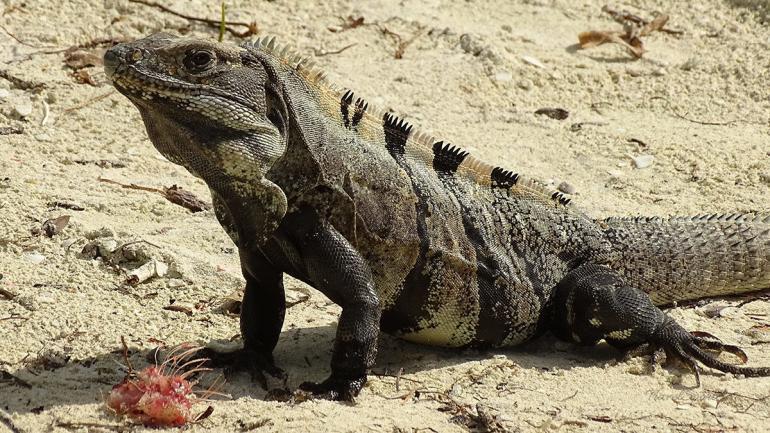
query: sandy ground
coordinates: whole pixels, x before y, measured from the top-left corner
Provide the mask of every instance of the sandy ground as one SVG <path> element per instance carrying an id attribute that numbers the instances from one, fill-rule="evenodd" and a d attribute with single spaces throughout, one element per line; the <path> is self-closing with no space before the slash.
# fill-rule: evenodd
<path id="1" fill-rule="evenodd" d="M 360 2 L 279 0 L 264 2 L 228 1 L 228 19 L 257 22 L 261 31 L 277 35 L 323 65 L 333 81 L 356 90 L 373 103 L 393 109 L 440 137 L 471 149 L 485 159 L 558 185 L 565 180 L 575 189 L 572 199 L 592 216 L 693 214 L 702 212 L 767 211 L 770 180 L 770 34 L 767 1 L 631 1 L 619 6 L 646 17 L 657 11 L 671 15 L 670 27 L 685 32 L 680 36 L 656 32 L 644 39 L 647 54 L 635 61 L 617 44 L 576 51 L 578 32 L 620 28 L 601 9 L 603 1 L 532 0 Z M 177 184 L 208 200 L 205 184 L 159 156 L 147 138 L 136 110 L 107 84 L 100 66 L 84 68 L 96 85 L 77 83 L 59 50 L 99 38 L 137 38 L 162 30 L 215 38 L 216 30 L 142 5 L 119 0 L 58 2 L 3 0 L 0 23 L 22 42 L 0 31 L 0 70 L 46 87 L 37 91 L 0 78 L 0 126 L 23 127 L 23 133 L 0 136 L 0 274 L 0 395 L 0 404 L 20 431 L 145 431 L 105 410 L 104 396 L 123 376 L 120 337 L 125 335 L 135 367 L 147 366 L 146 354 L 160 343 L 227 341 L 238 334 L 237 318 L 218 309 L 227 295 L 242 288 L 237 255 L 210 211 L 193 214 L 156 194 L 99 182 L 99 177 L 158 188 Z M 546 431 L 765 432 L 770 430 L 770 379 L 745 379 L 708 371 L 697 389 L 690 373 L 672 367 L 649 372 L 644 358 L 626 359 L 609 347 L 579 348 L 545 337 L 520 348 L 483 353 L 426 349 L 383 336 L 375 372 L 401 376 L 373 376 L 354 406 L 317 400 L 296 405 L 262 401 L 264 393 L 245 376 L 236 376 L 221 389 L 233 398 L 213 401 L 214 414 L 189 431 L 461 432 L 472 429 L 477 404 L 499 419 L 505 431 Z M 338 309 L 318 293 L 289 278 L 287 285 L 291 299 L 310 298 L 290 308 L 275 357 L 289 375 L 289 386 L 326 377 Z M 669 311 L 689 328 L 707 331 L 746 349 L 752 365 L 770 365 L 770 302 L 762 299 L 740 306 L 742 299 L 713 301 Z M 171 266 L 167 276 L 127 287 L 125 269 L 153 257 Z M 349 14 L 386 27 L 411 42 L 400 59 L 394 59 L 394 39 L 372 24 L 333 33 Z M 132 242 L 121 257 L 94 259 L 78 254 L 92 240 L 107 246 Z M 163 2 L 194 16 L 218 17 L 216 2 Z M 44 220 L 70 214 L 69 226 L 52 238 L 31 234 Z M 571 113 L 565 121 L 533 114 L 542 107 L 562 107 Z M 633 157 L 653 155 L 651 167 L 635 169 Z M 164 309 L 172 303 L 192 313 Z M 61 208 L 61 203 L 79 205 L 83 210 Z M 339 54 L 320 54 L 356 44 Z"/>

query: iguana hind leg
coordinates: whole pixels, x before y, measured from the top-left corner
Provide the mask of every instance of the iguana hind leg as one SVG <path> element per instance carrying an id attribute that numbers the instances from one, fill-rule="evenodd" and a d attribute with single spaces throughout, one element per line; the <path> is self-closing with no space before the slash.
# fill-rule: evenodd
<path id="1" fill-rule="evenodd" d="M 665 350 L 668 355 L 679 359 L 691 367 L 700 383 L 698 362 L 721 371 L 748 376 L 770 376 L 770 367 L 742 367 L 720 361 L 711 353 L 724 351 L 735 354 L 745 361 L 745 355 L 736 347 L 723 344 L 716 339 L 706 338 L 686 330 L 652 303 L 647 294 L 626 284 L 622 277 L 610 268 L 594 264 L 583 264 L 569 273 L 556 287 L 552 303 L 553 332 L 561 338 L 584 344 L 594 344 L 602 339 L 619 348 L 628 348 L 646 343 Z"/>

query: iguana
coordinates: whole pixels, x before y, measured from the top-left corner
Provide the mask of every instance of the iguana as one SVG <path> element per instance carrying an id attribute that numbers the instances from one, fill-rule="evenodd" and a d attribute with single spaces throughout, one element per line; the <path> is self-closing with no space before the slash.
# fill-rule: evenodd
<path id="1" fill-rule="evenodd" d="M 770 213 L 659 218 L 619 217 L 596 220 L 577 209 L 566 196 L 504 168 L 489 165 L 460 148 L 435 139 L 390 112 L 377 109 L 349 91 L 335 87 L 313 63 L 267 37 L 237 46 L 164 34 L 157 34 L 110 48 L 104 56 L 105 71 L 114 86 L 138 108 L 152 142 L 164 156 L 206 182 L 210 189 L 217 219 L 238 247 L 246 285 L 240 320 L 244 349 L 223 358 L 258 373 L 280 374 L 272 358 L 285 315 L 284 272 L 312 286 L 342 307 L 332 355 L 330 376 L 322 383 L 304 383 L 299 387 L 325 399 L 353 399 L 366 382 L 367 368 L 373 365 L 380 330 L 413 342 L 449 347 L 496 347 L 516 345 L 548 330 L 569 341 L 590 345 L 602 340 L 623 349 L 648 343 L 687 363 L 698 374 L 698 362 L 721 371 L 750 376 L 769 376 L 770 368 L 737 366 L 717 360 L 716 352 L 727 351 L 746 361 L 744 352 L 707 335 L 688 332 L 658 308 L 674 302 L 770 288 Z"/>

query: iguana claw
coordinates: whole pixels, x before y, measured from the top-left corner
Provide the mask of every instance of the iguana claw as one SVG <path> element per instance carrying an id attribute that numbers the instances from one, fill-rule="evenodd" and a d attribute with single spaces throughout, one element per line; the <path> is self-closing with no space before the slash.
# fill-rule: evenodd
<path id="1" fill-rule="evenodd" d="M 331 376 L 321 383 L 305 382 L 300 385 L 298 389 L 309 392 L 316 398 L 338 401 L 344 401 L 353 402 L 360 391 L 366 383 L 366 376 L 349 379 L 350 378 L 338 378 Z"/>

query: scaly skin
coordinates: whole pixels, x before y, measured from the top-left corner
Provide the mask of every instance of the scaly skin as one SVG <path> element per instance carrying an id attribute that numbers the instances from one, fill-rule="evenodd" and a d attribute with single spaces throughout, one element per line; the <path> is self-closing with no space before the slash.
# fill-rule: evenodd
<path id="1" fill-rule="evenodd" d="M 328 380 L 318 384 L 304 383 L 303 388 L 325 399 L 352 399 L 366 382 L 366 371 L 374 362 L 380 329 L 411 341 L 450 347 L 497 347 L 517 344 L 549 329 L 562 338 L 589 345 L 603 339 L 621 349 L 650 342 L 697 369 L 698 362 L 716 369 L 753 376 L 770 376 L 770 368 L 741 367 L 718 361 L 710 351 L 728 351 L 746 360 L 740 349 L 687 332 L 655 306 L 676 301 L 770 288 L 770 217 L 766 215 L 657 219 L 612 218 L 597 222 L 576 209 L 568 198 L 506 169 L 492 166 L 447 143 L 437 141 L 396 117 L 329 83 L 317 68 L 269 39 L 236 46 L 159 34 L 117 46 L 105 53 L 105 71 L 117 89 L 138 107 L 152 142 L 163 155 L 205 181 L 211 189 L 216 216 L 239 249 L 246 287 L 241 320 L 244 350 L 223 358 L 254 371 L 280 375 L 271 358 L 286 311 L 282 279 L 285 272 L 315 287 L 342 307 Z"/>

